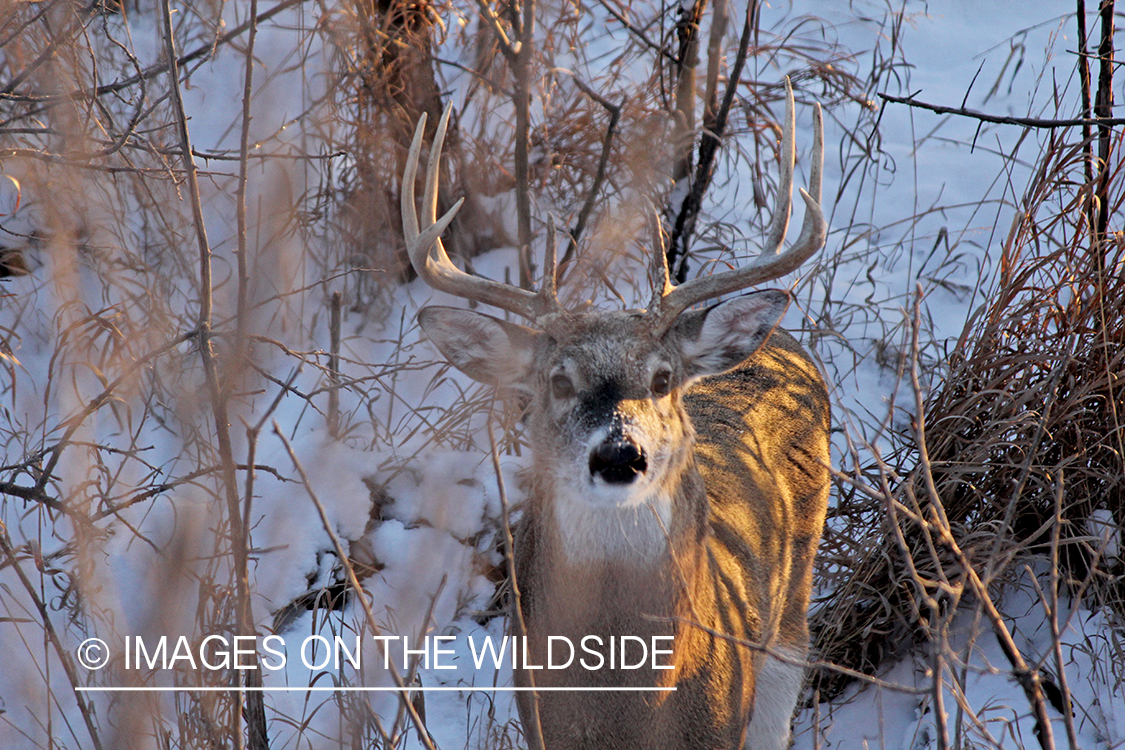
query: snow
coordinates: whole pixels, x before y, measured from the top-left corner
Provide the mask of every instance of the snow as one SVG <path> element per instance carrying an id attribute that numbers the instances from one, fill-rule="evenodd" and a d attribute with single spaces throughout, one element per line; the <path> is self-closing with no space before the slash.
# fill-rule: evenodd
<path id="1" fill-rule="evenodd" d="M 911 750 L 938 746 L 934 724 L 932 657 L 926 652 L 900 662 L 881 674 L 877 686 L 852 686 L 840 699 L 800 714 L 795 731 L 795 748 L 844 748 L 877 747 L 892 750 Z M 946 665 L 943 694 L 949 737 L 954 737 L 960 723 L 969 744 L 1003 748 L 1037 747 L 1028 700 L 1012 676 L 1011 666 L 991 628 L 978 623 L 978 612 L 959 612 L 950 625 L 950 644 L 959 661 Z M 1125 742 L 1120 727 L 1125 708 L 1125 686 L 1105 672 L 1105 654 L 1092 645 L 1113 637 L 1119 648 L 1121 635 L 1100 613 L 1076 610 L 1061 613 L 1061 653 L 1075 709 L 1073 721 L 1078 748 L 1114 748 Z M 1054 642 L 1037 595 L 1027 581 L 1024 586 L 1005 595 L 1006 622 L 1020 651 L 1030 663 L 1041 663 L 1048 674 L 1057 675 L 1057 665 L 1050 645 Z M 1067 734 L 1060 711 L 1049 708 L 1056 744 L 1067 745 Z M 959 721 L 961 711 L 978 716 L 977 722 Z"/>
<path id="2" fill-rule="evenodd" d="M 494 545 L 503 514 L 481 409 L 468 415 L 455 434 L 435 434 L 432 426 L 466 399 L 486 399 L 485 391 L 452 370 L 435 385 L 440 358 L 420 336 L 412 317 L 425 304 L 462 304 L 415 281 L 390 292 L 392 314 L 382 326 L 345 314 L 343 344 L 347 376 L 378 381 L 378 398 L 343 389 L 340 408 L 353 428 L 344 440 L 333 440 L 303 398 L 283 398 L 271 413 L 277 383 L 231 419 L 237 457 L 251 444 L 239 421 L 263 426 L 255 441 L 258 470 L 252 516 L 254 609 L 261 633 L 272 629 L 271 614 L 310 590 L 341 582 L 331 531 L 356 558 L 367 549 L 378 568 L 363 584 L 380 633 L 417 639 L 427 635 L 451 635 L 455 670 L 419 669 L 421 685 L 463 688 L 511 684 L 510 668 L 472 670 L 468 638 L 503 637 L 503 617 L 477 622 L 494 591 L 487 573 L 502 561 Z M 845 342 L 823 339 L 822 350 L 840 419 L 862 435 L 896 404 L 893 420 L 908 419 L 902 381 L 877 355 L 881 343 L 906 340 L 897 308 L 909 308 L 916 283 L 927 282 L 926 310 L 934 341 L 956 337 L 993 269 L 995 247 L 1033 165 L 1036 146 L 1018 130 L 887 104 L 880 120 L 887 166 L 862 190 L 845 182 L 847 150 L 829 151 L 825 195 L 835 199 L 827 258 L 838 252 L 842 260 L 797 277 L 798 302 L 784 323 L 795 330 L 828 299 L 842 310 L 858 310 Z M 1001 114 L 1037 116 L 1049 102 L 1053 81 L 1071 82 L 1072 4 L 1058 0 L 1029 3 L 956 0 L 915 8 L 902 35 L 902 89 L 927 102 L 967 106 Z M 90 628 L 74 624 L 59 635 L 71 652 L 87 634 L 103 636 L 117 652 L 126 634 L 191 634 L 201 589 L 183 584 L 184 567 L 201 579 L 214 574 L 210 560 L 215 510 L 208 491 L 188 483 L 125 511 L 89 566 Z M 6 405 L 6 425 L 38 421 L 49 443 L 61 434 L 60 424 L 106 387 L 99 373 L 71 367 L 60 390 L 47 390 L 54 346 L 63 331 L 117 301 L 102 299 L 90 266 L 70 267 L 46 252 L 32 276 L 9 280 L 2 292 L 35 304 L 0 308 L 0 331 L 17 331 L 11 342 L 18 367 L 0 359 L 0 371 L 18 383 Z M 891 666 L 873 684 L 855 683 L 840 699 L 799 712 L 795 748 L 936 748 L 930 653 L 922 652 Z M 1030 708 L 989 625 L 972 611 L 953 618 L 944 699 L 951 734 L 964 710 L 980 722 L 960 721 L 973 744 L 1008 748 L 1036 746 Z M 87 746 L 68 681 L 46 645 L 35 612 L 10 569 L 0 569 L 5 602 L 0 605 L 0 747 L 30 747 L 43 740 L 43 723 L 30 711 L 57 695 L 73 731 L 70 746 Z M 1125 746 L 1125 691 L 1112 655 L 1122 653 L 1122 635 L 1101 612 L 1077 609 L 1061 615 L 1061 656 L 1074 699 L 1077 748 L 1096 750 Z M 302 141 L 293 119 L 321 94 L 316 78 L 295 85 L 286 74 L 300 20 L 296 12 L 263 29 L 258 39 L 261 70 L 254 108 L 254 139 L 273 148 Z M 296 655 L 309 635 L 361 637 L 371 658 L 371 625 L 355 604 L 340 612 L 300 613 L 283 633 L 289 658 L 284 669 L 266 672 L 266 687 L 305 686 L 337 679 L 352 685 L 387 686 L 392 681 L 377 659 L 365 659 L 363 668 L 308 669 Z M 334 747 L 344 734 L 340 713 L 354 701 L 368 701 L 388 728 L 394 725 L 399 703 L 393 695 L 277 693 L 266 701 L 280 719 L 269 725 L 275 747 Z M 512 693 L 427 692 L 427 720 L 439 747 L 499 746 L 517 737 Z M 241 102 L 241 76 L 217 61 L 200 66 L 184 94 L 196 145 L 211 151 L 237 147 L 237 131 L 228 127 Z M 185 452 L 193 442 L 180 423 L 205 407 L 203 377 L 193 345 L 183 344 L 159 368 L 177 394 L 165 425 L 140 425 L 153 467 Z M 1025 657 L 1058 672 L 1047 622 L 1029 575 L 1002 598 L 1007 621 Z M 886 51 L 887 42 L 863 16 L 883 17 L 882 3 L 840 1 L 808 8 L 834 24 L 845 49 Z M 312 283 L 296 239 L 279 237 L 254 293 L 259 301 Z M 271 162 L 252 171 L 250 205 L 294 204 L 310 177 L 291 164 Z M 207 216 L 218 258 L 216 276 L 231 278 L 234 229 L 228 180 L 218 174 L 207 187 Z M 291 343 L 286 334 L 315 319 L 322 335 L 328 318 L 319 297 L 307 297 L 255 325 L 296 349 L 325 349 L 327 338 Z M 16 543 L 42 539 L 44 556 L 63 552 L 72 535 L 44 535 L 28 505 L 8 496 L 0 516 Z M 318 387 L 320 374 L 307 368 L 294 376 L 291 359 L 259 342 L 263 367 L 305 393 Z M 510 503 L 521 501 L 527 451 L 501 449 L 502 478 Z M 474 270 L 495 279 L 516 275 L 515 250 L 503 247 L 473 259 Z M 144 352 L 167 340 L 166 331 L 101 336 L 91 326 L 92 350 L 112 340 Z M 1105 557 L 1120 559 L 1122 541 L 1111 514 L 1091 517 L 1088 532 L 1104 542 Z M 140 13 L 133 30 L 145 66 L 159 58 L 159 31 Z M 95 469 L 77 446 L 61 469 L 66 487 L 80 486 Z M 722 185 L 709 196 L 714 215 L 738 213 L 739 196 Z M 623 36 L 616 29 L 598 37 L 584 55 L 602 61 Z M 271 429 L 277 422 L 310 480 L 307 488 L 297 481 L 288 453 Z M 78 437 L 112 433 L 120 422 L 100 415 Z M 945 230 L 955 261 L 926 260 Z M 851 124 L 828 119 L 826 141 L 841 144 Z M 798 150 L 809 144 L 809 113 L 798 106 Z M 8 443 L 4 464 L 22 462 L 29 447 Z M 116 480 L 141 487 L 145 479 L 135 466 Z M 489 199 L 493 209 L 511 218 L 507 195 Z M 1060 713 L 1051 708 L 1060 745 L 1067 735 Z M 120 393 L 121 409 L 139 407 L 134 392 Z M 1003 173 L 1001 157 L 1019 152 L 1020 161 Z M 82 311 L 69 307 L 73 286 L 86 304 Z M 756 78 L 776 80 L 780 73 L 763 65 Z M 871 268 L 867 248 L 876 248 L 881 267 Z M 233 283 L 217 295 L 229 309 Z M 309 494 L 324 504 L 327 530 Z M 851 460 L 841 439 L 834 460 Z M 802 12 L 800 3 L 763 14 Z M 421 746 L 412 729 L 403 745 Z M 886 314 L 863 317 L 876 306 Z"/>

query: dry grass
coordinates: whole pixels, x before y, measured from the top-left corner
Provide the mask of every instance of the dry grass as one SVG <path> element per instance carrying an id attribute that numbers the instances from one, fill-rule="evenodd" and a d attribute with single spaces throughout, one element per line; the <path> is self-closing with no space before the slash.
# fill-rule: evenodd
<path id="1" fill-rule="evenodd" d="M 1004 245 L 999 279 L 990 305 L 972 318 L 951 357 L 947 386 L 928 404 L 929 442 L 935 482 L 952 520 L 987 537 L 978 547 L 987 555 L 1046 554 L 1057 522 L 1061 556 L 1068 590 L 1125 615 L 1125 561 L 1105 558 L 1103 531 L 1089 522 L 1109 510 L 1119 527 L 1125 516 L 1125 387 L 1120 374 L 1125 364 L 1125 238 L 1116 232 L 1094 241 L 1085 210 L 1097 184 L 1082 184 L 1080 148 L 1053 140 Z M 1117 215 L 1123 195 L 1118 175 L 1121 161 L 1110 165 L 1110 215 Z M 1056 508 L 1057 493 L 1062 494 L 1062 508 Z"/>
<path id="2" fill-rule="evenodd" d="M 1054 592 L 1125 617 L 1125 560 L 1104 554 L 1111 538 L 1121 539 L 1125 514 L 1124 391 L 1120 376 L 1125 356 L 1125 243 L 1117 232 L 1098 242 L 1092 241 L 1087 209 L 1099 181 L 1085 182 L 1082 144 L 1068 144 L 1061 134 L 1052 134 L 1003 245 L 999 277 L 951 350 L 938 385 L 920 405 L 926 419 L 923 434 L 917 417 L 900 453 L 869 465 L 866 482 L 844 482 L 822 562 L 830 592 L 814 619 L 819 651 L 825 662 L 869 674 L 921 643 L 945 644 L 934 618 L 943 623 L 962 606 L 971 610 L 1022 578 L 1027 565 L 1052 572 Z M 815 682 L 822 696 L 834 695 L 854 677 L 829 668 L 820 671 Z M 1119 159 L 1109 166 L 1110 216 L 1118 216 L 1122 196 Z M 975 570 L 984 589 L 974 590 L 968 581 Z"/>
<path id="3" fill-rule="evenodd" d="M 372 517 L 345 554 L 325 543 L 314 566 L 280 572 L 310 586 L 294 604 L 315 609 L 310 628 L 341 627 L 318 593 L 350 591 L 340 557 L 376 571 L 388 560 L 368 543 L 391 501 L 384 489 L 437 449 L 489 453 L 483 427 L 495 413 L 501 454 L 525 454 L 517 407 L 462 385 L 418 339 L 404 286 L 397 204 L 404 143 L 419 113 L 436 114 L 456 80 L 462 109 L 444 186 L 477 202 L 451 230 L 450 246 L 464 262 L 516 241 L 513 72 L 475 4 L 397 5 L 382 15 L 368 2 L 260 4 L 262 17 L 288 5 L 292 51 L 276 69 L 253 68 L 259 81 L 301 81 L 301 108 L 242 150 L 239 114 L 213 143 L 194 143 L 215 277 L 205 289 L 175 110 L 158 53 L 163 33 L 151 7 L 49 0 L 0 4 L 3 161 L 0 254 L 0 446 L 0 586 L 0 644 L 17 644 L 43 671 L 21 676 L 19 706 L 7 692 L 0 714 L 51 708 L 32 745 L 216 747 L 243 743 L 242 702 L 229 694 L 178 694 L 173 700 L 100 701 L 73 688 L 122 681 L 113 669 L 93 676 L 73 671 L 72 646 L 87 636 L 235 632 L 243 605 L 236 559 L 246 553 L 271 576 L 271 532 L 256 481 L 277 476 L 289 503 L 309 504 L 295 464 L 281 454 L 269 420 L 283 410 L 285 439 L 313 435 L 371 453 Z M 815 616 L 819 652 L 827 662 L 871 675 L 913 642 L 933 640 L 971 566 L 993 593 L 1031 556 L 1058 560 L 1064 592 L 1123 613 L 1122 562 L 1100 556 L 1101 533 L 1086 522 L 1098 510 L 1125 519 L 1121 372 L 1125 348 L 1125 242 L 1113 234 L 1101 252 L 1090 253 L 1081 149 L 1053 141 L 1008 237 L 998 285 L 947 358 L 944 383 L 925 403 L 927 461 L 913 432 L 883 464 L 863 445 L 849 461 L 867 468 L 859 482 L 842 481 L 820 565 L 826 594 Z M 576 240 L 563 274 L 565 299 L 629 306 L 648 293 L 639 246 L 646 220 L 671 194 L 673 65 L 656 50 L 674 48 L 674 19 L 657 6 L 606 1 L 601 26 L 566 5 L 540 5 L 541 43 L 533 55 L 528 174 L 534 249 L 541 248 L 548 213 Z M 892 9 L 876 24 L 886 43 L 862 77 L 827 25 L 812 16 L 768 19 L 734 108 L 712 191 L 755 208 L 733 218 L 723 200 L 703 208 L 692 253 L 695 267 L 742 261 L 770 212 L 781 72 L 792 73 L 799 99 L 821 101 L 851 136 L 839 151 L 844 176 L 833 202 L 839 250 L 799 292 L 811 300 L 823 278 L 835 281 L 878 231 L 860 215 L 885 159 L 870 99 L 900 76 L 903 11 Z M 185 92 L 213 65 L 245 71 L 249 3 L 181 2 L 175 25 Z M 341 735 L 370 747 L 397 746 L 410 731 L 405 702 L 379 716 L 367 700 L 349 697 L 269 707 L 269 728 L 312 745 L 332 712 Z M 919 326 L 889 319 L 879 306 L 826 300 L 810 312 L 822 341 L 837 333 L 848 355 L 861 346 L 848 332 L 872 323 L 884 350 Z M 482 701 L 466 708 L 488 747 L 516 746 L 517 728 Z M 498 519 L 485 519 L 471 545 L 481 570 L 498 570 Z M 226 684 L 237 675 L 183 668 L 172 677 L 182 684 Z M 132 586 L 149 594 L 141 624 L 122 622 Z M 140 548 L 147 562 L 119 589 L 116 565 Z M 938 361 L 922 330 L 919 357 L 887 357 L 891 368 Z M 818 679 L 821 698 L 835 694 L 850 676 L 828 669 Z M 236 227 L 233 195 L 250 184 L 249 224 Z M 215 425 L 225 408 L 235 447 L 221 451 Z M 213 353 L 221 388 L 209 390 L 205 346 Z M 1122 197 L 1116 168 L 1108 180 L 1114 216 Z M 442 57 L 453 47 L 472 47 L 472 64 Z M 587 57 L 591 40 L 615 51 L 613 59 Z M 209 342 L 200 319 L 204 300 L 213 305 Z M 927 514 L 940 505 L 948 520 L 941 531 Z M 333 312 L 344 317 L 339 335 L 327 333 Z M 257 100 L 256 123 L 276 113 Z M 255 607 L 258 623 L 284 620 Z"/>

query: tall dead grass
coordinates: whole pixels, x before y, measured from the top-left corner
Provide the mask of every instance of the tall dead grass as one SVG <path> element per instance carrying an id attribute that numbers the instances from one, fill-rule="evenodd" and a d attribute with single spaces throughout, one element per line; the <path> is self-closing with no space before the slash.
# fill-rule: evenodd
<path id="1" fill-rule="evenodd" d="M 1044 603 L 1059 629 L 1059 596 L 1111 611 L 1119 624 L 1125 616 L 1125 562 L 1119 549 L 1125 530 L 1125 387 L 1125 237 L 1115 230 L 1100 238 L 1089 224 L 1091 203 L 1107 199 L 1111 222 L 1119 220 L 1123 194 L 1119 150 L 1105 167 L 1109 179 L 1086 179 L 1087 146 L 1052 131 L 1001 247 L 1000 272 L 949 353 L 940 380 L 924 399 L 916 379 L 918 401 L 907 442 L 896 456 L 880 457 L 866 467 L 867 480 L 843 481 L 823 564 L 829 592 L 813 619 L 818 648 L 827 665 L 814 680 L 821 697 L 835 695 L 856 676 L 835 667 L 871 674 L 922 642 L 939 655 L 949 648 L 948 621 L 959 610 L 986 612 L 1010 585 L 1026 585 L 1028 565 L 1042 581 Z M 1061 714 L 1068 711 L 1064 667 L 1030 659 L 1031 704 L 1054 703 Z M 1010 642 L 1006 652 L 1016 673 L 1018 650 Z M 992 621 L 989 627 L 1001 638 L 1004 624 Z"/>

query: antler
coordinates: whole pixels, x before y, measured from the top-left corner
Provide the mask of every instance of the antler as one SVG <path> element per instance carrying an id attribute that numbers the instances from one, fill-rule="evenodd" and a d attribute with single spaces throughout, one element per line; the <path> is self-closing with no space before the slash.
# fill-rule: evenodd
<path id="1" fill-rule="evenodd" d="M 825 244 L 827 224 L 820 206 L 823 158 L 823 126 L 821 108 L 817 103 L 814 110 L 814 136 L 809 181 L 809 192 L 799 189 L 807 207 L 801 232 L 795 244 L 782 253 L 782 248 L 789 223 L 792 199 L 792 175 L 795 158 L 795 106 L 790 80 L 786 77 L 785 82 L 787 99 L 786 116 L 781 149 L 781 172 L 778 190 L 779 203 L 770 219 L 764 250 L 755 261 L 738 269 L 697 278 L 673 288 L 668 280 L 667 260 L 660 248 L 654 249 L 655 280 L 653 301 L 649 313 L 653 318 L 655 332 L 660 335 L 681 312 L 702 301 L 743 289 L 781 276 L 797 268 Z"/>
<path id="2" fill-rule="evenodd" d="M 814 138 L 808 190 L 799 189 L 806 206 L 803 227 L 795 244 L 782 252 L 791 212 L 793 167 L 795 160 L 795 106 L 790 80 L 785 78 L 787 101 L 781 151 L 781 170 L 778 193 L 780 201 L 769 221 L 764 250 L 757 260 L 741 268 L 697 278 L 675 288 L 670 282 L 664 248 L 654 248 L 651 276 L 655 290 L 648 314 L 655 334 L 660 336 L 680 313 L 698 303 L 774 279 L 796 269 L 824 245 L 828 227 L 820 206 L 823 159 L 823 122 L 819 103 L 814 108 Z M 404 233 L 411 262 L 418 275 L 433 289 L 507 310 L 529 320 L 549 333 L 569 317 L 558 301 L 555 279 L 556 260 L 553 226 L 549 228 L 548 250 L 544 265 L 544 278 L 537 293 L 463 272 L 452 263 L 439 237 L 464 203 L 462 198 L 439 219 L 436 215 L 440 157 L 452 107 L 445 108 L 431 147 L 422 206 L 422 231 L 415 209 L 414 186 L 427 114 L 420 116 L 403 175 L 401 206 Z"/>
<path id="3" fill-rule="evenodd" d="M 463 197 L 440 218 L 436 218 L 439 168 L 442 148 L 452 107 L 448 105 L 439 122 L 431 148 L 421 209 L 425 229 L 420 230 L 415 208 L 414 187 L 426 119 L 425 112 L 420 117 L 404 169 L 401 194 L 401 209 L 404 234 L 411 263 L 420 277 L 433 289 L 500 308 L 529 319 L 545 330 L 561 316 L 565 316 L 555 292 L 554 237 L 550 238 L 544 281 L 538 294 L 521 288 L 496 282 L 461 271 L 451 261 L 440 238 L 463 204 Z"/>

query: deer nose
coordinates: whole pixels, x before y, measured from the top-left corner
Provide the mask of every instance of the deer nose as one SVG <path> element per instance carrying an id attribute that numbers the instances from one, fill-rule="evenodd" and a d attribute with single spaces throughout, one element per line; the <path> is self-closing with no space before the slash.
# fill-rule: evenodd
<path id="1" fill-rule="evenodd" d="M 638 445 L 628 438 L 616 438 L 604 441 L 591 452 L 589 460 L 589 469 L 592 476 L 600 476 L 607 484 L 629 484 L 639 475 L 644 473 L 647 467 L 647 461 L 643 451 Z"/>

